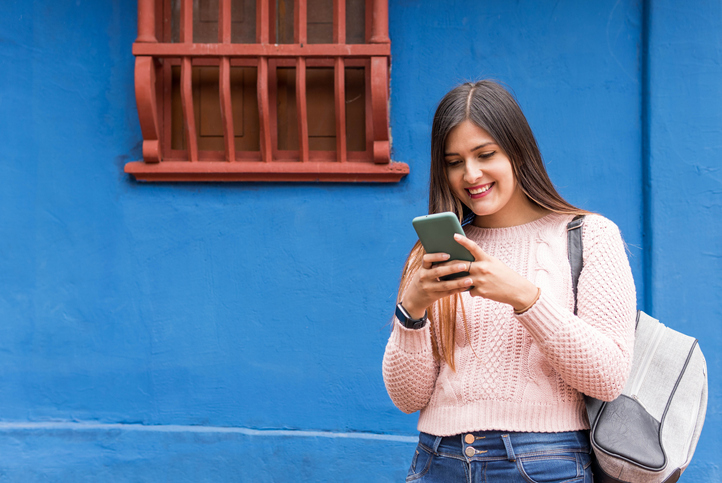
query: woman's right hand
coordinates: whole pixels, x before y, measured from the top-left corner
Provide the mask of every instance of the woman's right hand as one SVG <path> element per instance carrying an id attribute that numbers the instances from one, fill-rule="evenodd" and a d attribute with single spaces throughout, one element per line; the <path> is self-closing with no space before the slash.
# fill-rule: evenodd
<path id="1" fill-rule="evenodd" d="M 444 281 L 439 278 L 452 274 L 467 271 L 469 267 L 469 261 L 448 261 L 449 255 L 444 253 L 424 254 L 420 268 L 415 274 L 403 294 L 402 304 L 411 317 L 417 319 L 422 317 L 428 307 L 441 298 L 468 290 L 472 283 L 470 277 L 462 277 L 457 279 Z M 432 266 L 433 263 L 439 264 Z"/>

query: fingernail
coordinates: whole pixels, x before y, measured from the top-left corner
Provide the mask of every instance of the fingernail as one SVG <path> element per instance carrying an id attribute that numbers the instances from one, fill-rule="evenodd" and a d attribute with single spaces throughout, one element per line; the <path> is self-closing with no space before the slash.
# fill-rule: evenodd
<path id="1" fill-rule="evenodd" d="M 461 235 L 457 233 L 455 233 L 454 235 L 454 239 L 455 238 L 461 237 Z"/>
<path id="2" fill-rule="evenodd" d="M 468 265 L 462 264 L 458 264 L 456 268 L 462 271 L 465 271 L 468 267 Z"/>
<path id="3" fill-rule="evenodd" d="M 464 282 L 464 284 L 468 286 L 471 285 L 472 285 L 473 282 L 472 279 L 466 279 Z"/>
<path id="4" fill-rule="evenodd" d="M 451 258 L 450 257 L 450 255 L 448 254 L 442 254 L 442 258 L 445 259 Z"/>

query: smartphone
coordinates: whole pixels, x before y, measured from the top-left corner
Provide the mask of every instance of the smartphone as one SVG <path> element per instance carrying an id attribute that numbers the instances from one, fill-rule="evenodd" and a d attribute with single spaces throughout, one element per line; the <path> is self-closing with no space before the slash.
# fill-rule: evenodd
<path id="1" fill-rule="evenodd" d="M 454 240 L 454 234 L 457 233 L 466 236 L 455 214 L 451 212 L 443 212 L 413 218 L 412 223 L 424 248 L 427 253 L 446 253 L 450 255 L 450 260 L 474 261 L 474 256 L 464 247 Z M 441 277 L 442 280 L 450 280 L 462 277 L 468 276 L 469 272 L 465 271 Z"/>

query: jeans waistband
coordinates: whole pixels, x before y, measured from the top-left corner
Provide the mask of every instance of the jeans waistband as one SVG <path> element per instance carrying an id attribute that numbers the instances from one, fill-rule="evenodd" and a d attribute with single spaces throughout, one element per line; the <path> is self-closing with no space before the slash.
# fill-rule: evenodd
<path id="1" fill-rule="evenodd" d="M 493 431 L 483 431 L 466 433 L 445 437 L 438 437 L 421 431 L 418 441 L 434 453 L 460 456 L 473 459 L 497 459 L 501 458 L 513 461 L 519 457 L 547 454 L 566 453 L 590 453 L 590 448 L 588 431 L 579 431 L 547 433 Z"/>

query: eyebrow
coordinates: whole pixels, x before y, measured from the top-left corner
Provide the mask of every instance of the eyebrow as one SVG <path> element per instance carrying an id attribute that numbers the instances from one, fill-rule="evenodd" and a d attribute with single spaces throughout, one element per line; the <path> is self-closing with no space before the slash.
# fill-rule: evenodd
<path id="1" fill-rule="evenodd" d="M 471 151 L 473 152 L 478 150 L 489 145 L 497 144 L 496 143 L 489 141 L 491 142 L 484 143 L 478 146 L 474 147 Z M 457 156 L 460 154 L 456 153 L 446 153 L 445 152 L 444 157 L 453 156 Z"/>

